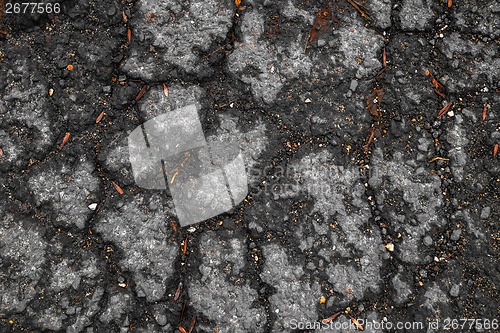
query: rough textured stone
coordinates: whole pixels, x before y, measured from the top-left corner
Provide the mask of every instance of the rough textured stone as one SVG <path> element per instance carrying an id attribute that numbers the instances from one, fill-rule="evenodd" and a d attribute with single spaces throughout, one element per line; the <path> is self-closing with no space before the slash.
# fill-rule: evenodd
<path id="1" fill-rule="evenodd" d="M 235 239 L 224 241 L 213 233 L 209 233 L 201 239 L 200 252 L 203 262 L 199 269 L 202 276 L 200 280 L 191 281 L 189 288 L 192 305 L 211 320 L 217 323 L 220 331 L 247 332 L 251 330 L 257 332 L 264 332 L 266 317 L 264 309 L 259 306 L 252 306 L 258 297 L 258 293 L 240 275 L 244 265 L 244 244 L 241 240 Z M 236 285 L 226 280 L 231 277 L 242 280 Z"/>
<path id="2" fill-rule="evenodd" d="M 433 12 L 433 2 L 428 0 L 417 0 L 413 1 L 409 0 L 404 0 L 402 6 L 401 10 L 400 8 L 399 18 L 401 22 L 401 28 L 405 31 L 418 31 L 429 30 L 432 25 L 432 20 L 435 15 Z"/>
<path id="3" fill-rule="evenodd" d="M 272 306 L 271 310 L 277 317 L 273 327 L 274 331 L 290 330 L 293 320 L 300 322 L 313 322 L 316 318 L 316 306 L 319 302 L 321 296 L 320 287 L 317 281 L 313 280 L 310 275 L 304 272 L 301 266 L 290 265 L 286 254 L 282 249 L 275 245 L 270 245 L 265 247 L 263 252 L 266 261 L 261 274 L 263 281 L 273 286 L 276 290 L 276 294 L 272 295 L 269 300 Z"/>
<path id="4" fill-rule="evenodd" d="M 165 227 L 165 218 L 172 214 L 171 210 L 162 205 L 162 200 L 157 196 L 150 197 L 148 202 L 142 197 L 135 196 L 135 200 L 124 203 L 117 209 L 109 208 L 108 212 L 103 214 L 95 226 L 96 231 L 100 233 L 104 239 L 114 242 L 125 255 L 120 263 L 124 268 L 132 272 L 136 283 L 136 291 L 139 296 L 145 297 L 149 302 L 161 299 L 166 291 L 165 282 L 170 278 L 174 271 L 172 265 L 177 256 L 177 246 L 168 239 L 168 232 Z M 146 210 L 146 206 L 154 201 L 160 209 L 153 211 Z"/>

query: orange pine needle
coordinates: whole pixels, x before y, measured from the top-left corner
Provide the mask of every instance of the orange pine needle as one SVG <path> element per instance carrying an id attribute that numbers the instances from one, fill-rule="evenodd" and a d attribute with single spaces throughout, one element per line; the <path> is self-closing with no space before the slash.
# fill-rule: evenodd
<path id="1" fill-rule="evenodd" d="M 365 154 L 369 152 L 370 146 L 371 143 L 375 136 L 375 129 L 376 128 L 372 127 L 369 137 L 366 144 L 363 147 L 363 151 L 364 149 Z"/>
<path id="2" fill-rule="evenodd" d="M 440 118 L 445 114 L 447 113 L 451 106 L 452 106 L 453 102 L 450 102 L 444 106 L 441 110 L 439 110 L 437 118 L 439 119 Z"/>
<path id="3" fill-rule="evenodd" d="M 448 0 L 447 3 L 447 7 L 450 8 L 452 7 L 452 0 Z"/>
<path id="4" fill-rule="evenodd" d="M 438 157 L 434 157 L 428 161 L 430 162 L 428 163 L 431 163 L 439 160 L 442 161 L 447 161 L 450 159 L 446 158 L 437 156 Z"/>
<path id="5" fill-rule="evenodd" d="M 179 299 L 182 288 L 182 282 L 180 282 L 176 290 L 176 292 L 174 296 L 174 301 L 177 301 Z"/>
<path id="6" fill-rule="evenodd" d="M 169 91 L 167 86 L 164 82 L 163 85 L 163 89 L 165 96 L 169 97 L 167 96 L 169 96 Z"/>
<path id="7" fill-rule="evenodd" d="M 132 32 L 130 28 L 128 28 L 127 31 L 127 38 L 129 44 L 131 41 L 132 36 Z"/>
<path id="8" fill-rule="evenodd" d="M 362 325 L 361 325 L 357 319 L 351 316 L 351 321 L 356 325 L 359 330 L 364 331 L 364 329 Z"/>
<path id="9" fill-rule="evenodd" d="M 434 89 L 434 92 L 439 96 L 444 99 L 445 97 L 445 95 L 437 89 Z"/>
<path id="10" fill-rule="evenodd" d="M 122 17 L 124 22 L 127 22 L 128 20 L 128 18 L 124 11 L 122 11 Z"/>
<path id="11" fill-rule="evenodd" d="M 485 102 L 483 109 L 482 116 L 482 117 L 483 122 L 486 118 L 487 114 L 487 105 Z"/>
<path id="12" fill-rule="evenodd" d="M 100 122 L 104 116 L 105 114 L 105 113 L 103 110 L 96 119 L 96 121 L 95 119 L 96 124 Z"/>
<path id="13" fill-rule="evenodd" d="M 191 322 L 191 323 L 188 333 L 191 333 L 194 328 L 196 321 L 196 317 L 194 317 Z"/>
<path id="14" fill-rule="evenodd" d="M 428 76 L 432 76 L 432 73 L 428 70 L 426 70 L 425 75 Z"/>
<path id="15" fill-rule="evenodd" d="M 187 331 L 181 326 L 179 326 L 178 329 L 181 333 L 187 333 Z"/>
<path id="16" fill-rule="evenodd" d="M 336 313 L 331 316 L 327 318 L 322 320 L 323 325 L 324 324 L 327 324 L 332 321 L 336 319 L 341 313 L 342 312 L 338 312 Z"/>
<path id="17" fill-rule="evenodd" d="M 368 20 L 372 20 L 371 19 L 370 15 L 366 12 L 366 10 L 363 5 L 362 5 L 356 1 L 354 0 L 347 0 L 348 3 L 351 4 L 362 17 Z"/>
<path id="18" fill-rule="evenodd" d="M 112 182 L 112 183 L 116 190 L 120 195 L 123 195 L 124 193 L 123 189 L 117 184 L 114 182 Z"/>
<path id="19" fill-rule="evenodd" d="M 433 78 L 431 81 L 431 82 L 434 86 L 437 89 L 441 89 L 439 88 L 443 89 L 445 87 L 435 79 Z"/>
<path id="20" fill-rule="evenodd" d="M 384 69 L 387 65 L 386 49 L 384 47 L 383 52 L 383 58 L 382 56 L 383 64 Z"/>
<path id="21" fill-rule="evenodd" d="M 135 98 L 135 100 L 136 102 L 140 100 L 142 98 L 148 87 L 148 85 L 144 84 L 146 85 L 143 85 L 141 89 Z"/>
<path id="22" fill-rule="evenodd" d="M 182 321 L 185 309 L 187 304 L 187 300 L 185 300 L 183 304 L 183 305 L 179 318 L 179 323 L 181 326 L 182 322 Z"/>
<path id="23" fill-rule="evenodd" d="M 187 244 L 188 242 L 187 237 L 182 243 L 182 253 L 185 254 L 187 253 Z"/>
<path id="24" fill-rule="evenodd" d="M 69 140 L 70 136 L 70 132 L 66 132 L 66 133 L 60 146 L 60 149 L 62 149 L 66 144 Z"/>
<path id="25" fill-rule="evenodd" d="M 499 146 L 499 145 L 500 144 L 496 143 L 493 150 L 493 157 L 496 157 L 498 152 Z"/>

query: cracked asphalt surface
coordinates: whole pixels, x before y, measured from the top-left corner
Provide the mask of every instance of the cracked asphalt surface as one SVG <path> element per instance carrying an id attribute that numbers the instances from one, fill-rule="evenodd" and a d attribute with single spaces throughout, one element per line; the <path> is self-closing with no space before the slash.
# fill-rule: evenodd
<path id="1" fill-rule="evenodd" d="M 18 14 L 2 12 L 0 31 L 0 332 L 350 332 L 356 319 L 367 332 L 443 332 L 446 318 L 498 321 L 500 178 L 498 146 L 500 139 L 500 4 L 494 1 L 382 0 L 351 1 L 337 0 L 232 1 L 226 0 L 60 0 L 60 14 Z M 238 136 L 249 179 L 249 195 L 232 210 L 202 223 L 181 228 L 177 222 L 172 197 L 164 191 L 143 189 L 135 185 L 126 145 L 129 132 L 157 115 L 195 103 L 208 141 L 232 134 Z M 368 327 L 366 320 L 378 323 L 423 322 L 425 329 Z M 462 332 L 494 332 L 494 326 L 467 325 Z M 324 319 L 351 327 L 342 329 L 312 326 Z M 426 326 L 430 321 L 440 321 L 438 329 Z"/>

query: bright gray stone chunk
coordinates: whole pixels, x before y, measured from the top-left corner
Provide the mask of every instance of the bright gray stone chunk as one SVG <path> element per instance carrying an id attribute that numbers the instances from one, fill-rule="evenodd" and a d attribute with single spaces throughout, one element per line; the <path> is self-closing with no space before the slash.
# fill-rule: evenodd
<path id="1" fill-rule="evenodd" d="M 369 220 L 371 214 L 365 194 L 365 188 L 361 181 L 358 169 L 354 167 L 345 168 L 334 163 L 334 157 L 328 151 L 325 150 L 306 156 L 291 166 L 291 176 L 300 186 L 300 191 L 291 194 L 291 196 L 300 194 L 307 195 L 314 199 L 314 205 L 312 211 L 323 215 L 326 220 L 335 217 L 339 222 L 340 228 L 330 231 L 322 231 L 320 225 L 314 225 L 319 233 L 329 233 L 332 249 L 326 249 L 318 254 L 325 258 L 329 263 L 326 269 L 330 280 L 337 292 L 343 294 L 346 302 L 356 299 L 362 299 L 367 290 L 378 291 L 380 281 L 380 272 L 384 250 L 378 229 L 374 229 L 371 234 L 365 234 L 362 230 L 364 223 Z M 306 234 L 301 228 L 297 228 L 297 237 L 304 240 L 300 247 L 303 251 L 312 247 L 313 241 L 312 235 Z M 338 263 L 330 259 L 339 256 L 348 258 L 355 256 L 360 258 L 357 262 L 351 260 L 344 263 Z M 347 198 L 352 199 L 352 205 L 348 210 L 345 204 Z"/>
<path id="2" fill-rule="evenodd" d="M 75 263 L 71 260 L 65 259 L 61 262 L 56 264 L 52 264 L 51 269 L 52 272 L 50 280 L 51 282 L 50 286 L 52 290 L 59 292 L 65 289 L 72 288 L 78 290 L 82 278 L 95 278 L 99 273 L 96 263 L 96 258 L 92 256 L 83 259 L 81 263 Z M 79 268 L 75 268 L 74 266 L 80 266 Z"/>
<path id="3" fill-rule="evenodd" d="M 209 320 L 216 322 L 221 332 L 230 332 L 241 333 L 254 332 L 259 333 L 263 332 L 266 320 L 265 309 L 257 304 L 257 300 L 259 296 L 256 290 L 252 289 L 247 280 L 235 285 L 227 280 L 231 278 L 241 279 L 241 273 L 246 259 L 246 245 L 242 240 L 235 238 L 224 240 L 215 233 L 207 232 L 202 238 L 200 244 L 200 251 L 202 263 L 199 269 L 202 276 L 201 280 L 191 280 L 188 289 L 191 303 L 194 308 L 204 314 Z"/>
<path id="4" fill-rule="evenodd" d="M 250 85 L 253 94 L 258 100 L 268 104 L 273 103 L 282 88 L 284 80 L 297 79 L 302 75 L 309 76 L 312 65 L 311 60 L 304 54 L 303 45 L 303 36 L 299 35 L 290 44 L 285 47 L 280 46 L 269 43 L 264 36 L 264 28 L 265 26 L 263 14 L 256 6 L 252 9 L 247 11 L 241 21 L 242 42 L 235 43 L 235 49 L 228 58 L 227 65 L 228 71 L 236 78 L 245 83 Z M 249 71 L 249 69 L 258 69 L 254 70 Z"/>
<path id="5" fill-rule="evenodd" d="M 427 30 L 431 28 L 432 20 L 434 17 L 433 9 L 433 5 L 431 0 L 404 0 L 402 7 L 400 11 L 399 16 L 401 22 L 401 26 L 404 31 L 408 31 L 421 30 L 419 31 Z"/>
<path id="6" fill-rule="evenodd" d="M 451 288 L 449 294 L 450 292 L 450 296 L 455 297 L 459 296 L 460 289 L 460 285 L 458 284 L 454 284 Z"/>
<path id="7" fill-rule="evenodd" d="M 454 241 L 455 241 L 459 240 L 462 232 L 461 229 L 455 229 L 457 230 L 453 230 L 453 231 L 450 238 Z"/>
<path id="8" fill-rule="evenodd" d="M 83 156 L 74 167 L 69 165 L 63 164 L 61 166 L 51 163 L 39 166 L 42 172 L 35 172 L 28 182 L 29 185 L 33 192 L 36 204 L 39 206 L 46 204 L 52 205 L 55 216 L 54 224 L 65 226 L 74 225 L 83 230 L 88 219 L 94 213 L 88 208 L 89 204 L 97 200 L 100 180 L 95 170 L 95 166 Z"/>
<path id="9" fill-rule="evenodd" d="M 155 64 L 159 60 L 153 56 L 143 60 L 142 49 L 134 49 L 122 68 L 130 75 L 134 77 L 139 77 L 146 81 L 151 81 L 166 76 L 165 67 L 172 67 L 177 66 L 193 74 L 197 74 L 209 69 L 205 62 L 201 59 L 195 50 L 208 51 L 213 44 L 224 40 L 232 24 L 233 8 L 232 2 L 222 3 L 216 0 L 198 1 L 189 1 L 184 4 L 174 0 L 146 0 L 139 3 L 136 14 L 130 21 L 134 34 L 133 38 L 158 48 L 163 65 Z M 155 23 L 151 22 L 153 17 Z"/>
<path id="10" fill-rule="evenodd" d="M 137 288 L 136 292 L 146 298 L 150 302 L 159 300 L 164 296 L 166 289 L 166 282 L 174 272 L 174 263 L 178 254 L 178 245 L 169 239 L 164 228 L 165 221 L 173 212 L 162 206 L 157 210 L 153 212 L 144 209 L 147 204 L 139 204 L 145 200 L 141 195 L 136 195 L 134 201 L 125 203 L 119 210 L 115 207 L 103 210 L 95 226 L 95 230 L 100 233 L 105 240 L 114 242 L 123 252 L 124 256 L 120 263 L 126 269 L 132 272 Z M 159 198 L 152 197 L 151 201 L 162 202 Z"/>
<path id="11" fill-rule="evenodd" d="M 374 25 L 382 29 L 386 29 L 391 26 L 392 0 L 372 0 L 365 3 L 365 4 L 368 9 L 370 14 L 374 20 Z"/>
<path id="12" fill-rule="evenodd" d="M 381 68 L 380 53 L 384 43 L 381 35 L 370 29 L 366 29 L 360 20 L 351 18 L 338 29 L 334 30 L 334 34 L 340 44 L 337 46 L 343 55 L 339 60 L 344 68 L 354 71 L 356 79 L 366 78 L 373 75 L 375 71 Z M 357 62 L 361 59 L 361 63 Z"/>
<path id="13" fill-rule="evenodd" d="M 3 154 L 0 160 L 0 166 L 5 165 L 12 167 L 29 157 L 32 158 L 32 154 L 46 154 L 50 146 L 54 144 L 54 135 L 51 130 L 51 124 L 47 112 L 48 96 L 47 98 L 48 86 L 44 83 L 26 81 L 12 78 L 11 75 L 16 75 L 9 70 L 6 76 L 2 77 L 2 81 L 8 84 L 4 88 L 5 93 L 0 100 L 0 123 L 5 130 L 0 130 L 0 141 L 2 146 Z M 7 128 L 14 124 L 23 128 L 24 134 L 30 138 L 23 139 L 17 135 L 15 135 Z M 26 65 L 26 60 L 22 60 L 23 64 L 17 68 L 22 72 L 31 72 Z"/>
<path id="14" fill-rule="evenodd" d="M 41 276 L 45 273 L 43 269 L 45 262 L 45 252 L 47 245 L 36 226 L 26 229 L 23 225 L 23 220 L 17 216 L 7 214 L 2 217 L 0 212 L 0 262 L 11 262 L 12 264 L 8 269 L 0 271 L 0 310 L 0 315 L 5 317 L 8 313 L 15 312 L 20 312 L 24 311 L 27 305 L 33 298 L 36 294 L 37 286 Z M 0 210 L 3 210 L 2 203 L 0 201 Z"/>
<path id="15" fill-rule="evenodd" d="M 491 213 L 491 207 L 489 206 L 485 207 L 483 207 L 480 214 L 481 219 L 486 219 L 490 217 Z"/>
<path id="16" fill-rule="evenodd" d="M 132 299 L 130 295 L 126 293 L 118 292 L 113 292 L 109 298 L 105 309 L 99 317 L 99 319 L 101 322 L 109 324 L 111 321 L 115 321 L 116 323 L 120 323 L 119 320 L 127 311 L 130 303 L 131 303 Z"/>
<path id="17" fill-rule="evenodd" d="M 275 244 L 264 246 L 263 253 L 265 258 L 265 262 L 261 276 L 264 282 L 268 283 L 276 289 L 276 294 L 272 295 L 269 300 L 272 305 L 271 309 L 277 317 L 272 331 L 281 332 L 290 330 L 293 319 L 301 322 L 313 322 L 317 319 L 316 308 L 321 296 L 321 291 L 318 282 L 314 281 L 310 275 L 304 272 L 302 266 L 291 265 L 287 259 L 287 255 L 283 248 Z"/>
<path id="18" fill-rule="evenodd" d="M 427 236 L 424 237 L 423 241 L 426 246 L 431 246 L 433 243 L 432 237 L 427 235 Z"/>
<path id="19" fill-rule="evenodd" d="M 400 304 L 405 302 L 409 299 L 408 298 L 412 293 L 411 285 L 407 283 L 409 281 L 406 281 L 401 273 L 399 273 L 391 280 L 393 288 L 396 290 L 396 302 Z"/>

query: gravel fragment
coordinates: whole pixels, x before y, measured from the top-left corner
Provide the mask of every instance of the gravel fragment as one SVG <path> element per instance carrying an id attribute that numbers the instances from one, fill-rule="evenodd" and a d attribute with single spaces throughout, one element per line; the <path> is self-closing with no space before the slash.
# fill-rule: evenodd
<path id="1" fill-rule="evenodd" d="M 461 229 L 455 229 L 457 230 L 453 230 L 453 231 L 450 238 L 451 238 L 451 240 L 455 241 L 459 240 L 462 232 Z"/>
<path id="2" fill-rule="evenodd" d="M 458 284 L 454 284 L 451 288 L 449 294 L 450 292 L 450 296 L 454 297 L 458 297 L 459 295 L 460 289 L 460 285 Z"/>
<path id="3" fill-rule="evenodd" d="M 491 213 L 491 207 L 489 206 L 485 207 L 483 207 L 480 214 L 480 218 L 483 219 L 488 219 L 490 217 Z"/>

